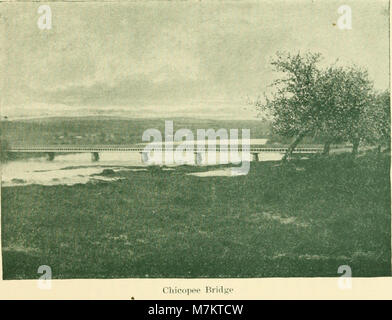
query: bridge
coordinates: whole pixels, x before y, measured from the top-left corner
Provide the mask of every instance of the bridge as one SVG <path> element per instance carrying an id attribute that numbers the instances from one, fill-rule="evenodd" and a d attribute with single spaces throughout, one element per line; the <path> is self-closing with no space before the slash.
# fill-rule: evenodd
<path id="1" fill-rule="evenodd" d="M 137 152 L 141 154 L 143 162 L 147 160 L 149 152 L 145 150 L 146 146 L 145 144 L 141 145 L 56 145 L 34 146 L 11 146 L 8 150 L 8 152 L 17 153 L 46 153 L 48 160 L 53 160 L 55 156 L 55 153 L 91 153 L 91 157 L 92 161 L 99 161 L 99 153 L 106 152 Z M 286 147 L 264 147 L 261 145 L 253 145 L 245 146 L 240 144 L 230 146 L 230 148 L 226 145 L 223 146 L 218 143 L 216 148 L 216 152 L 230 152 L 231 150 L 239 152 L 249 152 L 252 156 L 253 160 L 258 161 L 259 157 L 259 153 L 285 153 L 288 148 Z M 295 148 L 292 154 L 312 154 L 322 152 L 323 148 L 307 147 L 302 147 L 300 148 Z M 177 145 L 173 144 L 162 147 L 161 145 L 153 146 L 153 151 L 159 152 L 174 151 Z M 192 144 L 185 147 L 189 151 L 193 150 L 195 157 L 199 157 L 200 151 Z M 205 151 L 208 151 L 208 145 L 205 146 Z"/>

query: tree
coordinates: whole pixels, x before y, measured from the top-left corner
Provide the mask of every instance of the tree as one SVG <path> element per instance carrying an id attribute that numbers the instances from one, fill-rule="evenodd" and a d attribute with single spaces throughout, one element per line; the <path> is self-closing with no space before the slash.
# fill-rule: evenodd
<path id="1" fill-rule="evenodd" d="M 363 119 L 368 117 L 367 110 L 369 105 L 372 105 L 373 97 L 372 99 L 373 86 L 368 77 L 367 71 L 355 66 L 345 67 L 338 67 L 334 65 L 322 71 L 316 88 L 317 92 L 316 96 L 319 100 L 318 104 L 322 105 L 319 116 L 320 120 L 319 125 L 319 131 L 322 136 L 326 137 L 326 144 L 339 141 L 350 141 L 353 145 L 352 153 L 355 157 L 358 151 L 359 144 L 367 131 L 363 124 Z M 324 148 L 324 151 L 330 147 Z"/>
<path id="2" fill-rule="evenodd" d="M 271 86 L 273 90 L 270 97 L 266 96 L 265 103 L 256 102 L 256 104 L 260 111 L 266 112 L 273 118 L 273 129 L 276 133 L 288 137 L 295 137 L 282 160 L 287 159 L 298 144 L 307 135 L 320 138 L 324 141 L 324 153 L 328 154 L 331 143 L 346 140 L 353 142 L 352 154 L 356 156 L 360 141 L 364 134 L 363 119 L 366 115 L 366 109 L 372 100 L 373 87 L 366 71 L 355 66 L 341 67 L 334 65 L 324 69 L 318 68 L 318 62 L 322 59 L 320 54 L 308 53 L 302 56 L 300 54 L 292 55 L 288 53 L 284 54 L 278 53 L 276 58 L 272 61 L 275 71 L 283 73 L 283 77 L 273 82 Z"/>
<path id="3" fill-rule="evenodd" d="M 377 110 L 378 120 L 377 124 L 379 129 L 379 146 L 386 145 L 387 149 L 390 150 L 391 138 L 391 126 L 390 103 L 390 90 L 386 90 L 376 95 L 376 106 L 378 106 Z"/>
<path id="4" fill-rule="evenodd" d="M 270 97 L 265 96 L 265 102 L 257 101 L 256 106 L 261 112 L 266 113 L 273 119 L 272 129 L 276 133 L 288 137 L 295 137 L 283 158 L 284 161 L 289 157 L 295 148 L 305 136 L 313 132 L 319 125 L 319 112 L 320 106 L 315 96 L 316 90 L 315 90 L 320 74 L 317 64 L 321 59 L 321 55 L 317 53 L 308 53 L 304 55 L 299 54 L 281 53 L 277 53 L 276 57 L 271 63 L 275 71 L 282 73 L 283 77 L 275 81 L 271 84 L 272 92 Z"/>
<path id="5" fill-rule="evenodd" d="M 2 138 L 0 140 L 0 161 L 5 161 L 7 160 L 9 156 L 8 152 L 9 148 L 9 144 L 8 141 Z"/>
<path id="6" fill-rule="evenodd" d="M 361 124 L 364 130 L 363 140 L 368 143 L 372 145 L 377 145 L 380 152 L 381 150 L 381 146 L 386 146 L 388 150 L 390 147 L 390 135 L 391 131 L 390 114 L 390 94 L 389 89 L 381 92 L 377 92 L 372 95 L 372 103 L 368 104 L 363 117 Z"/>

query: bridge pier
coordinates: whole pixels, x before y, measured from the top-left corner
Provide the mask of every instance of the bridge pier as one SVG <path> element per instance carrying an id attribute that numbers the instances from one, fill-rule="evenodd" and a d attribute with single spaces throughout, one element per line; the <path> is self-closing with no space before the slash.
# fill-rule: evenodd
<path id="1" fill-rule="evenodd" d="M 91 159 L 94 163 L 95 162 L 99 161 L 99 153 L 97 152 L 92 152 L 91 155 Z"/>
<path id="2" fill-rule="evenodd" d="M 48 152 L 46 157 L 48 161 L 53 161 L 55 157 L 55 153 L 53 152 Z"/>
<path id="3" fill-rule="evenodd" d="M 200 152 L 194 152 L 194 161 L 195 165 L 201 165 L 203 160 L 202 153 Z"/>
<path id="4" fill-rule="evenodd" d="M 252 161 L 257 161 L 255 162 L 259 161 L 259 153 L 252 153 Z"/>
<path id="5" fill-rule="evenodd" d="M 148 161 L 148 153 L 146 152 L 140 152 L 141 158 L 142 163 L 147 163 Z"/>

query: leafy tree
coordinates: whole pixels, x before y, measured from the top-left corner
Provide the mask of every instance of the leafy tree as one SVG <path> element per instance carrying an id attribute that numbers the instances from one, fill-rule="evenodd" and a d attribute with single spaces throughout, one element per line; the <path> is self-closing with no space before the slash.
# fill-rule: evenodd
<path id="1" fill-rule="evenodd" d="M 282 78 L 276 80 L 271 84 L 272 92 L 270 97 L 265 96 L 265 102 L 257 101 L 255 106 L 262 112 L 273 118 L 272 128 L 274 133 L 288 137 L 295 137 L 283 159 L 286 160 L 295 148 L 305 136 L 311 134 L 319 125 L 319 112 L 320 106 L 315 96 L 316 91 L 315 88 L 317 84 L 320 73 L 319 69 L 317 65 L 321 58 L 320 54 L 308 53 L 302 56 L 300 53 L 293 55 L 289 53 L 277 53 L 276 57 L 271 63 L 275 71 L 282 73 Z"/>
<path id="2" fill-rule="evenodd" d="M 390 112 L 390 94 L 389 90 L 385 90 L 385 91 L 374 93 L 372 97 L 372 102 L 367 105 L 364 116 L 362 120 L 362 126 L 364 130 L 363 140 L 368 143 L 372 145 L 377 145 L 380 152 L 382 146 L 386 146 L 388 150 L 390 147 L 390 135 L 391 131 Z"/>
<path id="3" fill-rule="evenodd" d="M 258 102 L 256 104 L 260 111 L 265 112 L 273 118 L 273 132 L 288 137 L 295 137 L 282 160 L 287 159 L 295 148 L 306 135 L 321 138 L 325 142 L 324 153 L 328 153 L 331 143 L 347 140 L 353 143 L 353 155 L 357 154 L 360 141 L 365 135 L 364 120 L 368 115 L 366 111 L 372 100 L 373 87 L 366 71 L 357 67 L 340 67 L 333 65 L 324 69 L 319 68 L 318 64 L 321 59 L 321 55 L 317 53 L 308 53 L 304 55 L 285 53 L 278 53 L 272 64 L 275 70 L 284 74 L 281 78 L 271 84 L 272 92 L 270 97 L 266 97 L 264 103 Z"/>
<path id="4" fill-rule="evenodd" d="M 329 144 L 338 141 L 350 141 L 353 145 L 352 154 L 357 155 L 359 144 L 366 134 L 367 130 L 363 125 L 364 121 L 369 115 L 367 111 L 369 105 L 372 105 L 373 101 L 372 94 L 373 90 L 373 86 L 368 77 L 367 71 L 354 66 L 348 67 L 337 67 L 333 65 L 322 71 L 316 87 L 317 92 L 316 96 L 319 100 L 318 104 L 323 106 L 320 110 L 319 118 L 320 120 L 318 129 L 321 135 L 325 137 L 326 141 L 324 152 L 328 154 L 329 148 Z"/>
<path id="5" fill-rule="evenodd" d="M 9 145 L 8 141 L 2 138 L 0 140 L 0 161 L 6 161 L 8 159 L 8 155 Z"/>

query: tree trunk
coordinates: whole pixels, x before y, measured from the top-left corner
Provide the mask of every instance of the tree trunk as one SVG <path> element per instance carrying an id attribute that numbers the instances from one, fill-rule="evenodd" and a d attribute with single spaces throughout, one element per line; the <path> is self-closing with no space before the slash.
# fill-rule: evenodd
<path id="1" fill-rule="evenodd" d="M 360 141 L 361 140 L 357 138 L 357 140 L 356 138 L 353 142 L 352 153 L 352 157 L 355 158 L 357 156 L 358 152 L 359 145 Z"/>
<path id="2" fill-rule="evenodd" d="M 282 157 L 282 161 L 286 161 L 291 155 L 294 150 L 298 144 L 299 144 L 306 134 L 306 132 L 301 132 L 292 143 L 287 150 L 283 158 Z"/>
<path id="3" fill-rule="evenodd" d="M 325 142 L 323 151 L 323 155 L 329 155 L 331 143 L 331 141 L 326 141 L 328 142 Z"/>

